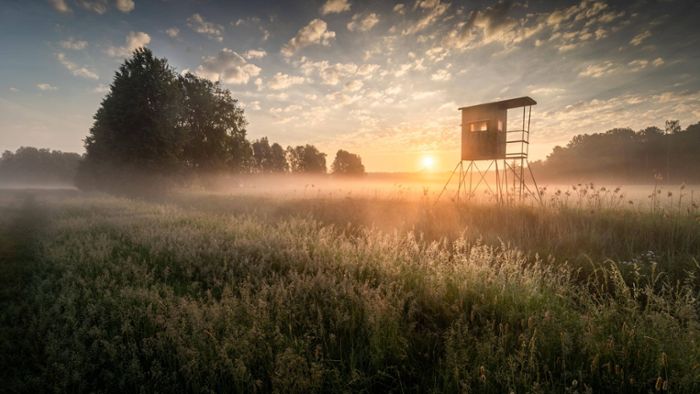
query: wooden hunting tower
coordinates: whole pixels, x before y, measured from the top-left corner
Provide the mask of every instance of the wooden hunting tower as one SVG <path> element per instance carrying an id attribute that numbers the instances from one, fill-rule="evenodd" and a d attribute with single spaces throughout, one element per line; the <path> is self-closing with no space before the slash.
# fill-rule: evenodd
<path id="1" fill-rule="evenodd" d="M 469 199 L 482 182 L 497 198 L 498 202 L 521 200 L 526 191 L 538 200 L 540 196 L 533 176 L 528 163 L 530 120 L 532 106 L 538 104 L 530 96 L 522 97 L 458 108 L 461 112 L 461 155 L 460 160 L 444 188 L 444 192 L 457 169 L 460 171 L 457 200 L 463 192 Z M 486 174 L 495 166 L 496 191 L 491 190 Z M 512 126 L 508 124 L 508 112 L 517 108 L 523 108 L 521 120 L 516 112 Z M 525 182 L 525 170 L 526 166 L 536 192 L 532 191 Z M 489 161 L 488 168 L 482 172 L 477 165 L 477 161 Z M 477 184 L 473 185 L 473 174 L 476 171 L 480 177 Z M 465 170 L 463 162 L 469 162 Z M 502 162 L 500 172 L 498 162 Z M 469 178 L 468 190 L 466 183 Z"/>

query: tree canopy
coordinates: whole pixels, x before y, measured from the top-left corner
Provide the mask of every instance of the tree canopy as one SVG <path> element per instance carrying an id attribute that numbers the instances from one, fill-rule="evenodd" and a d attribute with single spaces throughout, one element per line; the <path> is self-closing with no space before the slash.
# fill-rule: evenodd
<path id="1" fill-rule="evenodd" d="M 665 131 L 653 126 L 637 131 L 627 128 L 616 128 L 603 133 L 584 134 L 573 137 L 565 147 L 556 146 L 544 162 L 532 163 L 534 171 L 545 178 L 578 179 L 583 181 L 613 179 L 623 179 L 631 181 L 649 182 L 660 176 L 668 182 L 687 182 L 700 180 L 700 161 L 696 158 L 700 148 L 700 123 L 692 125 L 683 130 L 677 121 L 667 121 Z"/>
<path id="2" fill-rule="evenodd" d="M 313 145 L 306 144 L 294 147 L 287 147 L 287 157 L 291 171 L 297 173 L 312 173 L 319 174 L 326 173 L 326 154 L 321 152 Z"/>
<path id="3" fill-rule="evenodd" d="M 80 166 L 79 186 L 98 187 L 114 180 L 115 173 L 139 173 L 149 175 L 171 175 L 187 169 L 198 171 L 226 170 L 239 171 L 246 169 L 251 157 L 251 149 L 246 137 L 246 122 L 242 109 L 227 89 L 222 89 L 220 85 L 190 74 L 179 76 L 165 59 L 155 57 L 149 49 L 139 48 L 119 67 L 110 88 L 94 118 L 94 123 L 85 141 L 86 159 Z M 120 178 L 127 181 L 134 178 L 130 175 Z"/>
<path id="4" fill-rule="evenodd" d="M 10 151 L 5 151 L 0 158 L 0 182 L 33 183 L 72 183 L 81 158 L 79 154 L 46 149 L 39 149 L 32 147 L 20 147 L 14 153 Z"/>
<path id="5" fill-rule="evenodd" d="M 366 172 L 360 156 L 341 149 L 336 154 L 336 156 L 331 166 L 333 174 L 341 175 L 362 175 Z"/>

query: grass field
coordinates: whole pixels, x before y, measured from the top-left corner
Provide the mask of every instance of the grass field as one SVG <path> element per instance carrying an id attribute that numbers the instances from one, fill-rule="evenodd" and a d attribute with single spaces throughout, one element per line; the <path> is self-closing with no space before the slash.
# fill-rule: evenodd
<path id="1" fill-rule="evenodd" d="M 67 191 L 0 191 L 0 379 L 6 392 L 135 392 L 484 392 L 488 393 L 563 392 L 700 392 L 700 278 L 700 219 L 694 207 L 631 209 L 586 198 L 536 207 L 497 207 L 492 205 L 362 197 L 281 199 L 273 197 L 180 193 L 158 201 L 144 201 Z"/>

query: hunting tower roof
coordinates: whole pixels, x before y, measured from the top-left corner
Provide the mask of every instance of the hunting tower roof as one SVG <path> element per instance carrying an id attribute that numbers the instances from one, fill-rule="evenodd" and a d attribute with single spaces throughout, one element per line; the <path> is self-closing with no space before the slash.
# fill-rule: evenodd
<path id="1" fill-rule="evenodd" d="M 485 109 L 489 107 L 500 109 L 508 109 L 535 105 L 537 104 L 535 100 L 528 96 L 521 97 L 515 98 L 505 100 L 487 103 L 480 104 L 472 106 L 468 106 L 459 108 L 459 110 L 468 110 Z"/>

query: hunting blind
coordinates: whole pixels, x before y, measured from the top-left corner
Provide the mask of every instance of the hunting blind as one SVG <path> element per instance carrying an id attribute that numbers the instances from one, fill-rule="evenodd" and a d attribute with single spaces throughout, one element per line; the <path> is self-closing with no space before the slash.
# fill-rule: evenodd
<path id="1" fill-rule="evenodd" d="M 455 173 L 459 170 L 459 180 L 456 197 L 458 201 L 462 197 L 471 198 L 482 183 L 496 198 L 499 203 L 521 200 L 529 194 L 539 202 L 540 197 L 535 180 L 528 162 L 531 107 L 537 104 L 531 97 L 522 97 L 458 108 L 461 112 L 461 158 L 437 199 L 445 192 Z M 491 187 L 487 175 L 493 168 L 495 175 L 494 191 Z M 489 165 L 482 171 L 478 166 L 479 161 Z M 528 174 L 533 187 L 529 187 L 526 181 Z M 509 109 L 511 113 L 511 124 L 509 124 Z M 519 108 L 522 108 L 522 118 L 520 118 Z"/>

